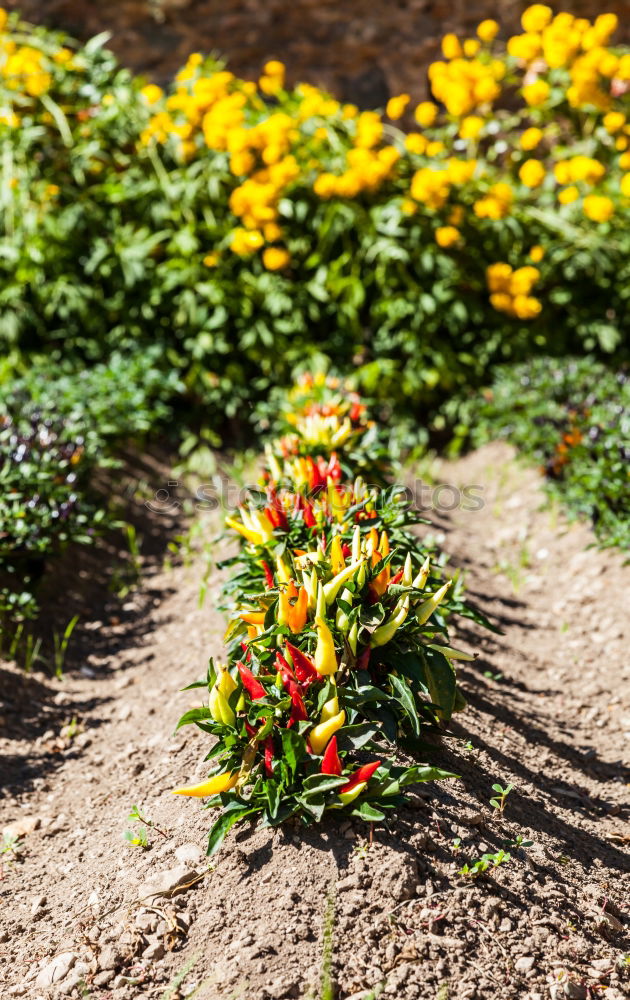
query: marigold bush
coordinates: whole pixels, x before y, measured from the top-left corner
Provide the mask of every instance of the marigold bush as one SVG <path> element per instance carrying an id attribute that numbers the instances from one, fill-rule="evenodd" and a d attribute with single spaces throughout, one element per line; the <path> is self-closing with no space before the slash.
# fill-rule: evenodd
<path id="1" fill-rule="evenodd" d="M 190 396 L 216 418 L 239 416 L 246 401 L 289 379 L 295 366 L 323 353 L 342 369 L 356 365 L 368 390 L 409 407 L 437 401 L 461 385 L 478 384 L 495 362 L 587 350 L 621 354 L 630 292 L 630 125 L 627 121 L 630 53 L 612 42 L 617 18 L 603 13 L 592 22 L 536 4 L 523 14 L 523 31 L 504 42 L 495 21 L 482 21 L 475 38 L 444 37 L 443 57 L 429 69 L 433 99 L 414 108 L 404 93 L 390 100 L 385 114 L 342 104 L 308 83 L 286 88 L 282 63 L 268 62 L 258 82 L 243 81 L 209 58 L 194 53 L 166 92 L 119 69 L 99 39 L 81 47 L 59 35 L 20 24 L 14 15 L 0 17 L 0 90 L 3 220 L 0 338 L 22 350 L 51 349 L 88 363 L 121 346 L 136 350 L 156 341 L 163 347 L 163 364 L 183 372 Z M 511 270 L 507 287 L 492 287 L 498 266 Z"/>
<path id="2" fill-rule="evenodd" d="M 434 725 L 466 705 L 457 686 L 453 662 L 474 657 L 449 645 L 446 620 L 454 611 L 487 624 L 481 615 L 462 601 L 459 581 L 443 579 L 438 552 L 427 550 L 407 528 L 418 521 L 401 487 L 376 487 L 355 473 L 353 456 L 360 457 L 360 469 L 386 472 L 361 400 L 344 385 L 321 378 L 304 380 L 289 397 L 288 432 L 268 447 L 257 504 L 253 498 L 226 522 L 243 543 L 239 555 L 227 563 L 236 569 L 224 591 L 230 606 L 227 664 L 210 663 L 207 679 L 191 686 L 208 689 L 207 705 L 187 711 L 178 725 L 194 724 L 217 739 L 206 759 L 214 761 L 211 776 L 199 784 L 177 789 L 177 794 L 208 798 L 208 808 L 223 807 L 209 836 L 209 853 L 214 853 L 233 824 L 249 816 L 273 826 L 294 815 L 305 824 L 319 821 L 326 810 L 345 809 L 366 820 L 378 821 L 404 800 L 404 788 L 409 784 L 453 775 L 404 760 L 427 749 L 420 738 L 423 725 Z"/>

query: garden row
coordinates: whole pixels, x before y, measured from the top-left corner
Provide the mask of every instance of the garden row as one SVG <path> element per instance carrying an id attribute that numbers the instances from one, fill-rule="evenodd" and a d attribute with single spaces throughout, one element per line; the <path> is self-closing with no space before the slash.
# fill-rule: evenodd
<path id="1" fill-rule="evenodd" d="M 82 46 L 58 33 L 30 26 L 0 9 L 0 365 L 1 430 L 0 579 L 2 612 L 23 617 L 34 609 L 31 583 L 46 556 L 71 539 L 88 541 L 107 519 L 103 500 L 91 495 L 91 472 L 119 440 L 154 432 L 174 406 L 179 418 L 170 425 L 234 443 L 247 427 L 252 405 L 268 413 L 275 386 L 289 385 L 297 371 L 329 367 L 345 373 L 379 406 L 379 415 L 408 419 L 406 446 L 444 438 L 468 425 L 493 428 L 494 412 L 477 390 L 492 383 L 495 367 L 551 355 L 560 371 L 569 353 L 579 358 L 557 382 L 564 399 L 530 391 L 514 439 L 539 453 L 577 512 L 597 515 L 602 539 L 624 544 L 623 424 L 612 375 L 591 416 L 588 368 L 578 360 L 588 350 L 603 372 L 626 365 L 630 246 L 630 128 L 626 116 L 630 86 L 630 53 L 611 42 L 617 20 L 605 13 L 592 22 L 536 4 L 523 14 L 523 32 L 502 42 L 498 23 L 484 20 L 473 39 L 443 38 L 443 58 L 430 69 L 433 100 L 413 108 L 407 94 L 392 98 L 383 114 L 342 104 L 309 84 L 286 87 L 281 63 L 270 61 L 257 82 L 239 80 L 222 65 L 194 53 L 166 91 L 119 68 L 101 36 Z M 553 450 L 572 429 L 560 425 L 556 409 L 567 405 L 585 415 L 578 449 L 559 465 Z M 560 442 L 528 433 L 534 396 L 537 417 L 558 428 Z M 520 370 L 501 372 L 520 389 Z"/>
<path id="2" fill-rule="evenodd" d="M 214 853 L 233 824 L 248 818 L 272 827 L 292 817 L 306 825 L 320 820 L 326 810 L 343 810 L 371 822 L 384 819 L 388 810 L 403 804 L 406 785 L 455 775 L 411 762 L 427 749 L 421 730 L 436 726 L 466 705 L 457 684 L 453 661 L 475 658 L 448 645 L 447 619 L 455 612 L 487 624 L 482 615 L 464 602 L 457 579 L 444 579 L 439 552 L 424 546 L 409 528 L 420 521 L 404 488 L 386 484 L 387 464 L 378 443 L 378 429 L 367 417 L 365 404 L 345 384 L 322 377 L 303 379 L 290 395 L 285 417 L 288 432 L 267 447 L 259 487 L 226 523 L 241 542 L 239 554 L 227 561 L 233 572 L 223 591 L 230 610 L 226 663 L 210 662 L 207 678 L 190 687 L 208 689 L 207 705 L 187 711 L 178 725 L 195 724 L 214 739 L 208 754 L 212 773 L 203 783 L 175 790 L 177 794 L 207 798 L 207 808 L 222 808 L 210 832 L 208 853 Z"/>

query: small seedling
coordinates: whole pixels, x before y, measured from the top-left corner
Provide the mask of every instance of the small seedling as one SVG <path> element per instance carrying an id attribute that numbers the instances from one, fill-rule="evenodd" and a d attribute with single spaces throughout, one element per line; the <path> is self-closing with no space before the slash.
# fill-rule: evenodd
<path id="1" fill-rule="evenodd" d="M 367 857 L 370 847 L 369 842 L 366 842 L 362 844 L 356 844 L 353 848 L 353 853 L 356 854 L 358 858 L 363 859 Z"/>
<path id="2" fill-rule="evenodd" d="M 528 848 L 533 846 L 533 841 L 525 839 L 522 835 L 518 835 L 512 840 L 508 840 L 504 841 L 504 846 L 510 848 L 514 849 L 523 848 Z"/>
<path id="3" fill-rule="evenodd" d="M 505 807 L 507 797 L 513 789 L 514 785 L 508 784 L 504 789 L 500 784 L 496 783 L 492 785 L 492 789 L 497 795 L 489 800 L 492 807 L 499 811 L 500 814 L 503 814 Z"/>
<path id="4" fill-rule="evenodd" d="M 136 824 L 135 828 L 131 830 L 126 830 L 124 834 L 124 839 L 128 841 L 131 846 L 148 849 L 150 845 L 149 836 L 149 830 L 153 830 L 167 839 L 168 834 L 164 831 L 157 827 L 153 820 L 147 819 L 143 814 L 138 806 L 134 804 L 127 818 L 128 822 Z"/>
<path id="5" fill-rule="evenodd" d="M 141 827 L 136 830 L 126 830 L 124 834 L 124 839 L 128 841 L 131 846 L 138 847 L 145 849 L 150 848 L 147 830 L 145 827 Z"/>
<path id="6" fill-rule="evenodd" d="M 503 679 L 503 674 L 499 672 L 495 673 L 489 670 L 483 672 L 483 676 L 496 682 L 497 682 Z"/>
<path id="7" fill-rule="evenodd" d="M 491 867 L 495 868 L 511 860 L 511 855 L 500 849 L 497 853 L 493 854 L 486 853 L 478 860 L 470 865 L 466 863 L 457 873 L 471 878 L 475 878 L 484 873 Z"/>
<path id="8" fill-rule="evenodd" d="M 61 637 L 55 629 L 53 634 L 54 652 L 54 664 L 55 674 L 57 678 L 63 677 L 63 670 L 67 648 L 72 634 L 79 619 L 77 614 L 69 621 Z"/>
<path id="9" fill-rule="evenodd" d="M 456 838 L 453 840 L 452 847 L 455 852 L 456 852 L 460 850 L 462 845 L 461 842 L 461 838 Z"/>
<path id="10" fill-rule="evenodd" d="M 0 855 L 11 855 L 8 859 L 10 861 L 15 859 L 21 853 L 21 849 L 23 845 L 23 841 L 16 835 L 8 835 L 4 833 L 0 845 Z"/>

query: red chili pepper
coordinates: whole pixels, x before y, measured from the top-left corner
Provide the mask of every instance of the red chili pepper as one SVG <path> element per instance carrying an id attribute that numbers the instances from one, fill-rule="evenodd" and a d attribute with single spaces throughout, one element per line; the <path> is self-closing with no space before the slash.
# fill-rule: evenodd
<path id="1" fill-rule="evenodd" d="M 342 771 L 342 766 L 337 751 L 337 739 L 335 734 L 330 740 L 326 748 L 323 758 L 321 768 L 321 773 L 333 775 L 341 775 Z"/>
<path id="2" fill-rule="evenodd" d="M 287 641 L 285 644 L 293 662 L 293 665 L 298 681 L 304 685 L 323 678 L 318 674 L 312 661 L 308 656 Z"/>
<path id="3" fill-rule="evenodd" d="M 241 661 L 237 661 L 237 666 L 243 685 L 243 686 L 253 700 L 258 700 L 266 697 L 266 692 L 264 687 L 255 677 L 249 668 L 244 665 Z"/>
<path id="4" fill-rule="evenodd" d="M 266 581 L 267 587 L 272 590 L 274 586 L 274 577 L 272 572 L 268 564 L 263 560 L 261 564 L 263 569 Z"/>
<path id="5" fill-rule="evenodd" d="M 281 675 L 284 685 L 288 688 L 290 683 L 295 683 L 295 676 L 292 669 L 282 654 L 277 652 L 275 664 Z"/>
<path id="6" fill-rule="evenodd" d="M 266 775 L 271 778 L 273 772 L 274 748 L 272 735 L 265 739 L 263 744 L 264 748 L 264 764 Z"/>
<path id="7" fill-rule="evenodd" d="M 389 581 L 389 586 L 399 583 L 404 573 L 404 569 L 400 569 Z"/>
<path id="8" fill-rule="evenodd" d="M 342 786 L 338 789 L 338 793 L 345 793 L 350 791 L 360 783 L 368 781 L 372 776 L 381 764 L 381 761 L 375 761 L 359 768 L 346 784 Z"/>
<path id="9" fill-rule="evenodd" d="M 251 739 L 256 736 L 256 731 L 252 725 L 245 719 L 245 726 L 248 737 Z"/>
<path id="10" fill-rule="evenodd" d="M 351 547 L 346 543 L 342 543 L 341 549 L 344 559 L 348 559 L 352 552 Z"/>
<path id="11" fill-rule="evenodd" d="M 304 501 L 303 510 L 303 518 L 304 522 L 307 526 L 312 528 L 316 526 L 317 523 L 314 515 L 312 506 L 309 501 Z"/>
<path id="12" fill-rule="evenodd" d="M 308 714 L 304 702 L 295 682 L 293 682 L 289 690 L 292 706 L 289 720 L 286 727 L 289 728 L 299 721 L 304 721 L 308 720 Z"/>
<path id="13" fill-rule="evenodd" d="M 334 482 L 339 482 L 342 477 L 342 471 L 336 452 L 333 452 L 330 457 L 327 470 L 327 476 L 333 479 Z"/>
<path id="14" fill-rule="evenodd" d="M 240 644 L 244 654 L 247 662 L 251 662 L 252 653 L 248 646 L 246 642 L 242 641 Z"/>

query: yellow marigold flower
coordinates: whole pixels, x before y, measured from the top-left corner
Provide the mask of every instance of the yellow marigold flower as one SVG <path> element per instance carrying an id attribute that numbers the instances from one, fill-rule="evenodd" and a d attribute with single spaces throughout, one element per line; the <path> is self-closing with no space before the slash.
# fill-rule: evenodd
<path id="1" fill-rule="evenodd" d="M 347 120 L 355 118 L 359 115 L 359 110 L 357 106 L 353 104 L 345 104 L 342 109 L 342 117 Z"/>
<path id="2" fill-rule="evenodd" d="M 511 276 L 513 272 L 512 267 L 508 264 L 504 262 L 497 262 L 486 267 L 486 279 L 489 290 L 493 292 L 507 292 Z"/>
<path id="3" fill-rule="evenodd" d="M 258 86 L 261 91 L 268 96 L 272 96 L 276 94 L 282 89 L 284 81 L 282 77 L 276 75 L 272 76 L 262 75 L 258 81 Z"/>
<path id="4" fill-rule="evenodd" d="M 495 309 L 502 312 L 511 313 L 512 311 L 512 298 L 509 294 L 501 292 L 497 292 L 490 295 L 490 302 Z"/>
<path id="5" fill-rule="evenodd" d="M 8 18 L 8 14 L 5 9 L 0 7 L 0 31 L 3 31 L 6 25 Z"/>
<path id="6" fill-rule="evenodd" d="M 534 4 L 526 9 L 521 16 L 521 24 L 525 32 L 540 32 L 548 25 L 553 16 L 553 12 L 551 8 L 542 4 Z"/>
<path id="7" fill-rule="evenodd" d="M 473 159 L 467 160 L 462 160 L 455 157 L 450 157 L 447 161 L 447 175 L 450 182 L 457 185 L 463 184 L 471 180 L 474 175 L 477 165 L 477 160 Z"/>
<path id="8" fill-rule="evenodd" d="M 448 33 L 442 38 L 441 47 L 444 57 L 449 60 L 460 58 L 463 54 L 461 45 L 456 35 L 452 33 Z"/>
<path id="9" fill-rule="evenodd" d="M 615 143 L 615 148 L 619 151 L 627 150 L 629 143 L 628 139 L 624 136 L 618 137 Z"/>
<path id="10" fill-rule="evenodd" d="M 532 319 L 541 313 L 542 306 L 541 302 L 536 298 L 525 295 L 516 295 L 512 302 L 512 309 L 515 315 L 520 319 Z"/>
<path id="11" fill-rule="evenodd" d="M 568 184 L 572 178 L 571 177 L 571 171 L 569 161 L 558 161 L 553 168 L 554 176 L 558 184 Z"/>
<path id="12" fill-rule="evenodd" d="M 622 194 L 626 197 L 630 197 L 630 173 L 627 173 L 622 176 L 620 183 L 620 189 Z"/>
<path id="13" fill-rule="evenodd" d="M 541 52 L 541 39 L 539 35 L 535 34 L 526 34 L 511 37 L 507 43 L 507 48 L 508 54 L 514 58 L 522 61 L 528 63 L 532 62 Z"/>
<path id="14" fill-rule="evenodd" d="M 423 127 L 429 127 L 434 124 L 437 116 L 438 110 L 437 106 L 433 102 L 425 101 L 419 104 L 416 108 L 414 114 L 416 122 Z"/>
<path id="15" fill-rule="evenodd" d="M 572 185 L 559 192 L 558 199 L 562 205 L 566 205 L 576 201 L 579 197 L 579 191 L 577 187 Z"/>
<path id="16" fill-rule="evenodd" d="M 610 112 L 603 117 L 603 124 L 605 128 L 609 133 L 613 134 L 621 130 L 626 125 L 626 116 L 621 112 Z"/>
<path id="17" fill-rule="evenodd" d="M 594 29 L 598 37 L 600 45 L 606 45 L 611 35 L 617 30 L 618 24 L 618 18 L 616 14 L 612 13 L 604 13 L 597 17 L 594 24 Z"/>
<path id="18" fill-rule="evenodd" d="M 444 226 L 442 227 L 438 227 L 435 232 L 435 238 L 438 245 L 443 248 L 447 248 L 459 241 L 460 235 L 458 229 L 453 226 Z"/>
<path id="19" fill-rule="evenodd" d="M 254 156 L 249 150 L 231 154 L 230 160 L 230 172 L 236 176 L 241 176 L 250 173 L 254 168 L 256 161 Z"/>
<path id="20" fill-rule="evenodd" d="M 497 21 L 493 19 L 485 19 L 477 26 L 477 34 L 481 41 L 488 43 L 494 40 L 499 30 L 499 25 Z"/>
<path id="21" fill-rule="evenodd" d="M 544 166 L 539 160 L 529 159 L 519 168 L 519 177 L 523 184 L 530 188 L 534 188 L 540 186 L 545 178 L 546 172 Z"/>
<path id="22" fill-rule="evenodd" d="M 445 150 L 445 146 L 443 142 L 439 141 L 433 141 L 427 143 L 426 150 L 426 156 L 431 157 L 437 156 Z"/>
<path id="23" fill-rule="evenodd" d="M 0 113 L 0 125 L 5 125 L 11 128 L 16 128 L 20 125 L 21 119 L 13 111 L 9 111 L 11 112 Z"/>
<path id="24" fill-rule="evenodd" d="M 404 214 L 409 215 L 413 215 L 417 209 L 417 205 L 412 199 L 404 198 L 401 204 L 401 210 Z"/>
<path id="25" fill-rule="evenodd" d="M 73 54 L 71 50 L 67 48 L 63 47 L 53 54 L 53 61 L 59 65 L 68 65 L 72 60 Z"/>
<path id="26" fill-rule="evenodd" d="M 475 56 L 478 52 L 480 48 L 480 41 L 477 39 L 466 39 L 463 44 L 463 50 L 465 57 L 471 58 Z"/>
<path id="27" fill-rule="evenodd" d="M 473 211 L 478 218 L 487 218 L 495 220 L 499 220 L 507 216 L 510 210 L 513 198 L 513 192 L 508 184 L 501 182 L 492 186 L 488 194 L 473 204 Z"/>
<path id="28" fill-rule="evenodd" d="M 626 170 L 630 170 L 630 151 L 622 155 L 619 159 L 619 165 L 621 169 Z"/>
<path id="29" fill-rule="evenodd" d="M 538 80 L 533 83 L 527 85 L 522 88 L 522 95 L 529 107 L 536 107 L 545 103 L 549 95 L 550 89 L 548 83 L 542 80 Z"/>
<path id="30" fill-rule="evenodd" d="M 494 78 L 487 75 L 476 81 L 473 88 L 474 98 L 476 103 L 485 103 L 494 101 L 500 94 L 500 88 Z"/>
<path id="31" fill-rule="evenodd" d="M 510 277 L 509 282 L 509 293 L 514 296 L 523 295 L 527 295 L 540 276 L 539 270 L 532 266 L 528 265 L 515 270 Z"/>
<path id="32" fill-rule="evenodd" d="M 608 221 L 614 212 L 614 204 L 611 199 L 605 196 L 597 195 L 589 195 L 584 198 L 583 205 L 584 214 L 593 221 L 600 222 Z"/>
<path id="33" fill-rule="evenodd" d="M 230 245 L 233 252 L 240 256 L 245 256 L 253 253 L 264 245 L 264 239 L 262 233 L 256 230 L 248 230 L 240 228 L 233 231 Z"/>
<path id="34" fill-rule="evenodd" d="M 265 239 L 268 242 L 275 242 L 282 239 L 283 233 L 279 225 L 275 223 L 270 223 L 265 225 L 263 230 Z"/>
<path id="35" fill-rule="evenodd" d="M 593 184 L 602 179 L 605 174 L 605 168 L 603 164 L 593 158 L 582 155 L 578 155 L 571 158 L 568 162 L 568 167 L 571 179 L 574 181 L 583 181 Z"/>
<path id="36" fill-rule="evenodd" d="M 450 225 L 457 226 L 461 225 L 464 218 L 464 207 L 461 205 L 455 205 L 452 210 L 448 217 L 448 221 Z"/>
<path id="37" fill-rule="evenodd" d="M 529 254 L 529 258 L 535 263 L 541 262 L 544 257 L 545 253 L 544 248 L 540 245 L 534 245 L 530 250 Z"/>
<path id="38" fill-rule="evenodd" d="M 408 152 L 416 154 L 422 154 L 426 151 L 427 143 L 428 145 L 426 138 L 420 133 L 408 133 L 405 139 L 405 146 Z"/>
<path id="39" fill-rule="evenodd" d="M 332 197 L 336 192 L 337 178 L 334 174 L 325 172 L 319 175 L 314 181 L 313 190 L 318 197 L 327 199 Z"/>
<path id="40" fill-rule="evenodd" d="M 264 266 L 269 270 L 274 271 L 287 267 L 290 262 L 290 253 L 285 249 L 277 247 L 270 247 L 264 250 L 262 257 Z"/>
<path id="41" fill-rule="evenodd" d="M 461 122 L 459 129 L 459 136 L 463 139 L 476 139 L 484 126 L 484 119 L 479 116 L 473 115 L 465 117 Z"/>
<path id="42" fill-rule="evenodd" d="M 216 252 L 211 252 L 204 256 L 203 260 L 203 264 L 208 268 L 212 268 L 216 266 L 219 260 L 219 254 Z"/>
<path id="43" fill-rule="evenodd" d="M 400 119 L 404 113 L 410 101 L 410 95 L 406 94 L 402 94 L 391 98 L 388 102 L 386 108 L 386 113 L 389 118 L 394 121 Z"/>
<path id="44" fill-rule="evenodd" d="M 271 60 L 266 62 L 263 68 L 263 73 L 268 76 L 274 76 L 284 78 L 285 71 L 285 67 L 283 63 L 277 60 Z"/>
<path id="45" fill-rule="evenodd" d="M 520 138 L 520 144 L 522 149 L 526 151 L 530 151 L 536 148 L 543 138 L 543 132 L 538 128 L 534 127 L 530 127 L 523 132 Z"/>

